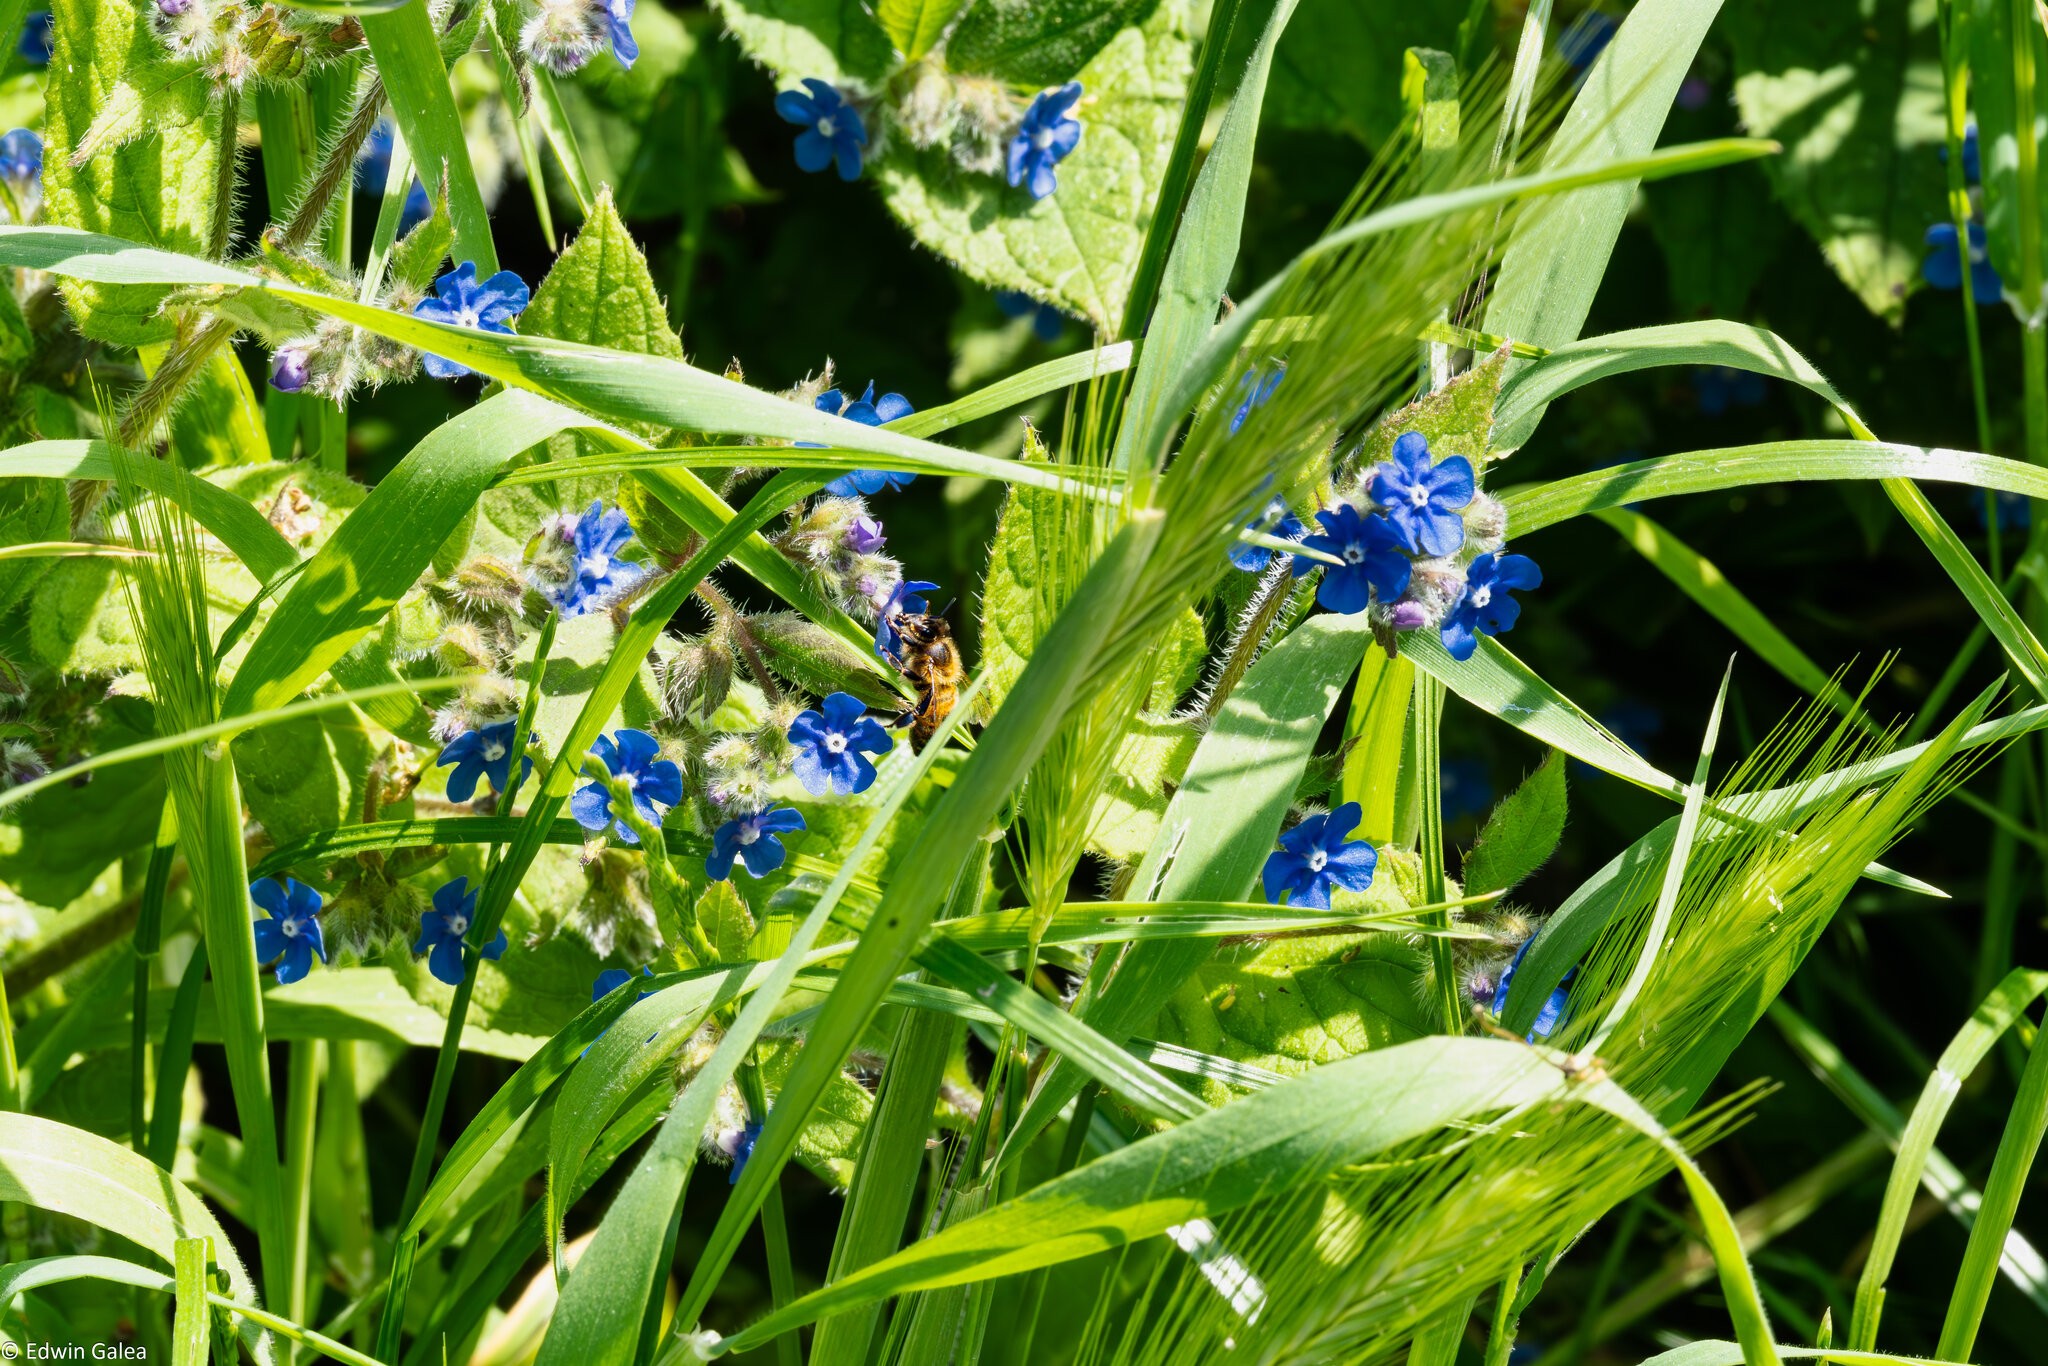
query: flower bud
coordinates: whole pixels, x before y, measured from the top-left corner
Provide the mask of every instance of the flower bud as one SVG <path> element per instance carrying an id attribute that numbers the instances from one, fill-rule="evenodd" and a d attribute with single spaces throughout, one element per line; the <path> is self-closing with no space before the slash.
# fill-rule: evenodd
<path id="1" fill-rule="evenodd" d="M 8 790 L 44 777 L 49 771 L 49 766 L 32 745 L 17 739 L 10 739 L 0 745 L 0 791 Z"/>
<path id="2" fill-rule="evenodd" d="M 1504 542 L 1507 529 L 1507 513 L 1503 504 L 1483 493 L 1477 493 L 1463 512 L 1466 534 L 1465 548 L 1475 555 L 1497 552 Z"/>
<path id="3" fill-rule="evenodd" d="M 294 343 L 280 348 L 273 354 L 269 382 L 272 388 L 283 393 L 297 393 L 305 387 L 309 378 L 310 355 L 306 344 Z"/>

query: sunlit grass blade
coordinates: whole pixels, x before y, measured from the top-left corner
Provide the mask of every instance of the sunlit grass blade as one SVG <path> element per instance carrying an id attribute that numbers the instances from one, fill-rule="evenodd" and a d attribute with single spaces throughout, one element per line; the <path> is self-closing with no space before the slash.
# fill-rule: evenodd
<path id="1" fill-rule="evenodd" d="M 434 22 L 424 2 L 363 13 L 357 17 L 389 97 L 392 114 L 427 182 L 438 183 L 446 174 L 449 215 L 454 235 L 452 254 L 455 261 L 474 261 L 479 279 L 487 278 L 500 268 L 487 209 L 479 189 Z"/>

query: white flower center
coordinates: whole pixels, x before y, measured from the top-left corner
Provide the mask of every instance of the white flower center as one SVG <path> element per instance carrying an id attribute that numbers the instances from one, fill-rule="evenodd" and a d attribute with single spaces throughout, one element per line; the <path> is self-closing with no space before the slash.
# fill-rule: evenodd
<path id="1" fill-rule="evenodd" d="M 292 917 L 286 917 L 281 922 L 280 928 L 283 935 L 288 938 L 296 938 L 300 933 L 300 928 L 298 920 Z"/>
<path id="2" fill-rule="evenodd" d="M 830 116 L 822 116 L 816 121 L 815 129 L 819 135 L 828 139 L 834 137 L 836 132 L 836 125 L 834 119 Z"/>
<path id="3" fill-rule="evenodd" d="M 458 313 L 457 325 L 472 328 L 480 327 L 480 315 L 474 307 L 465 307 Z"/>
<path id="4" fill-rule="evenodd" d="M 1481 586 L 1471 590 L 1470 601 L 1474 608 L 1483 609 L 1490 604 L 1492 590 L 1490 586 Z"/>
<path id="5" fill-rule="evenodd" d="M 829 733 L 824 740 L 824 747 L 826 751 L 836 755 L 844 752 L 847 748 L 847 738 L 841 734 Z"/>
<path id="6" fill-rule="evenodd" d="M 757 841 L 761 835 L 760 829 L 750 821 L 741 821 L 734 840 L 741 846 L 748 846 Z"/>
<path id="7" fill-rule="evenodd" d="M 1430 497 L 1430 491 L 1425 485 L 1416 484 L 1409 490 L 1408 499 L 1412 506 L 1419 509 L 1427 505 Z"/>
<path id="8" fill-rule="evenodd" d="M 469 919 L 463 915 L 457 914 L 446 917 L 446 924 L 449 935 L 458 937 L 465 934 L 470 924 Z"/>
<path id="9" fill-rule="evenodd" d="M 1345 547 L 1343 554 L 1347 564 L 1357 565 L 1362 563 L 1364 556 L 1362 548 L 1353 543 Z"/>
<path id="10" fill-rule="evenodd" d="M 609 572 L 611 560 L 608 555 L 594 554 L 578 560 L 579 570 L 585 575 L 594 578 L 602 578 Z"/>
<path id="11" fill-rule="evenodd" d="M 1321 849 L 1317 849 L 1310 854 L 1307 861 L 1310 873 L 1320 873 L 1326 866 L 1329 859 L 1327 852 Z"/>
<path id="12" fill-rule="evenodd" d="M 1036 150 L 1041 152 L 1050 150 L 1053 144 L 1053 130 L 1049 128 L 1041 128 L 1030 135 L 1031 146 Z"/>
<path id="13" fill-rule="evenodd" d="M 504 758 L 507 752 L 507 747 L 502 743 L 496 740 L 486 741 L 483 747 L 483 757 L 487 763 L 494 763 Z"/>
<path id="14" fill-rule="evenodd" d="M 636 790 L 638 778 L 635 773 L 629 771 L 622 774 L 617 775 L 617 779 L 629 792 Z"/>

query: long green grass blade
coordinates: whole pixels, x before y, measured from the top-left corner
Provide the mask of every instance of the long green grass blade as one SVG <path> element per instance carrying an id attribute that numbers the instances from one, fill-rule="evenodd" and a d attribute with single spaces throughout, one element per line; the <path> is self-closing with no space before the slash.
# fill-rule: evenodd
<path id="1" fill-rule="evenodd" d="M 393 115 L 413 158 L 423 170 L 422 180 L 434 185 L 447 177 L 447 207 L 453 232 L 453 259 L 474 261 L 480 280 L 500 269 L 487 209 L 477 182 L 436 27 L 423 0 L 357 16 L 389 99 Z"/>

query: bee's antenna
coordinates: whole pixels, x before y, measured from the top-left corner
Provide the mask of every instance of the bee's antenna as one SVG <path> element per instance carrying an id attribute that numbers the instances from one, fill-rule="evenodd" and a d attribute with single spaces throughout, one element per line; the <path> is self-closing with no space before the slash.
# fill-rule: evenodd
<path id="1" fill-rule="evenodd" d="M 957 596 L 949 600 L 945 607 L 936 615 L 943 617 L 947 617 L 953 607 L 958 601 Z"/>

